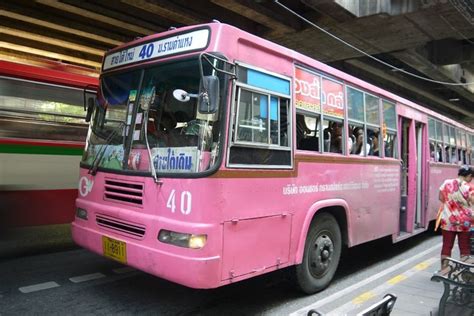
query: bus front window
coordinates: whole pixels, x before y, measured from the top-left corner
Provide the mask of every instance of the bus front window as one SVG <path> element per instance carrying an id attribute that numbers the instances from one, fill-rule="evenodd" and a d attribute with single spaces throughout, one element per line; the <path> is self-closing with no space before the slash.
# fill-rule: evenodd
<path id="1" fill-rule="evenodd" d="M 82 159 L 82 163 L 88 165 L 91 169 L 102 168 L 122 170 L 124 166 L 123 162 L 124 158 L 126 138 L 127 114 L 127 106 L 136 93 L 139 82 L 139 71 L 127 73 L 102 79 L 97 101 L 92 117 L 86 143 L 86 147 Z"/>
<path id="2" fill-rule="evenodd" d="M 83 162 L 90 165 L 101 155 L 99 167 L 124 170 L 132 172 L 149 172 L 156 171 L 158 175 L 168 174 L 201 172 L 210 169 L 217 160 L 219 136 L 218 112 L 209 114 L 199 112 L 197 96 L 180 100 L 172 93 L 178 89 L 185 91 L 190 95 L 199 95 L 202 85 L 198 59 L 193 59 L 159 65 L 118 75 L 105 76 L 102 80 L 103 99 L 94 116 Z M 101 111 L 105 112 L 105 119 L 99 120 Z M 209 68 L 203 71 L 210 73 Z"/>

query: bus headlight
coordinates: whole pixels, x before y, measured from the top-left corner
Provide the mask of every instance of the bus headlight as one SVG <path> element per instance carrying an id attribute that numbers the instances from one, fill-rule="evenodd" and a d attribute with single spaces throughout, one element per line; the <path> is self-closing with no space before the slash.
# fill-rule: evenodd
<path id="1" fill-rule="evenodd" d="M 88 219 L 88 213 L 86 209 L 80 208 L 76 208 L 76 217 L 86 220 Z"/>
<path id="2" fill-rule="evenodd" d="M 175 232 L 167 230 L 160 230 L 158 236 L 158 240 L 161 242 L 174 245 L 176 246 L 194 249 L 200 249 L 204 247 L 207 241 L 207 235 L 203 234 L 198 235 L 192 234 L 183 233 Z"/>

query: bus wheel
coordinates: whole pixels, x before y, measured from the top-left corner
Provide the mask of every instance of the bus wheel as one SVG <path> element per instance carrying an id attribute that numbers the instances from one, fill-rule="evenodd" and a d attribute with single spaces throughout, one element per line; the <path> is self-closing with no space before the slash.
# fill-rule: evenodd
<path id="1" fill-rule="evenodd" d="M 313 221 L 307 235 L 302 263 L 296 266 L 296 277 L 297 283 L 303 292 L 310 294 L 320 291 L 327 287 L 332 279 L 338 266 L 341 253 L 341 234 L 339 226 L 335 218 L 331 214 L 324 213 L 317 216 Z"/>

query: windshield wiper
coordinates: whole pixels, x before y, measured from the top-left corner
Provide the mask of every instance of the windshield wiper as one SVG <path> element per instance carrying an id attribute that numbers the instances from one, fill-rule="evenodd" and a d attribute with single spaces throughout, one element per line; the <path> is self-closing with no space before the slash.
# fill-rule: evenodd
<path id="1" fill-rule="evenodd" d="M 122 130 L 125 125 L 125 123 L 124 122 L 120 122 L 119 126 L 110 133 L 109 135 L 106 139 L 105 144 L 103 145 L 93 161 L 89 169 L 88 173 L 94 176 L 96 175 L 98 167 L 107 149 L 107 148 L 118 133 L 118 132 Z"/>
<path id="2" fill-rule="evenodd" d="M 163 183 L 158 179 L 156 172 L 156 171 L 153 160 L 151 150 L 149 145 L 148 136 L 148 117 L 149 111 L 145 111 L 144 116 L 144 123 L 145 137 L 145 141 L 149 158 L 150 164 L 151 174 L 155 182 L 155 183 L 159 184 Z"/>

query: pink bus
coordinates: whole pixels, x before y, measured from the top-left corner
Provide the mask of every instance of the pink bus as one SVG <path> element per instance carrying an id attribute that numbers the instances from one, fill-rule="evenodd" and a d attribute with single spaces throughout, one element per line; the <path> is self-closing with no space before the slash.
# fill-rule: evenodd
<path id="1" fill-rule="evenodd" d="M 470 164 L 472 159 L 473 130 L 423 107 L 291 50 L 225 24 L 214 23 L 176 29 L 137 40 L 107 52 L 103 61 L 98 102 L 90 111 L 92 119 L 81 167 L 76 215 L 72 230 L 76 243 L 92 251 L 162 278 L 193 288 L 215 288 L 293 265 L 298 286 L 306 293 L 313 293 L 327 287 L 337 270 L 342 248 L 355 246 L 385 236 L 392 236 L 393 243 L 426 231 L 437 210 L 437 190 L 442 180 L 455 175 L 460 161 Z"/>

